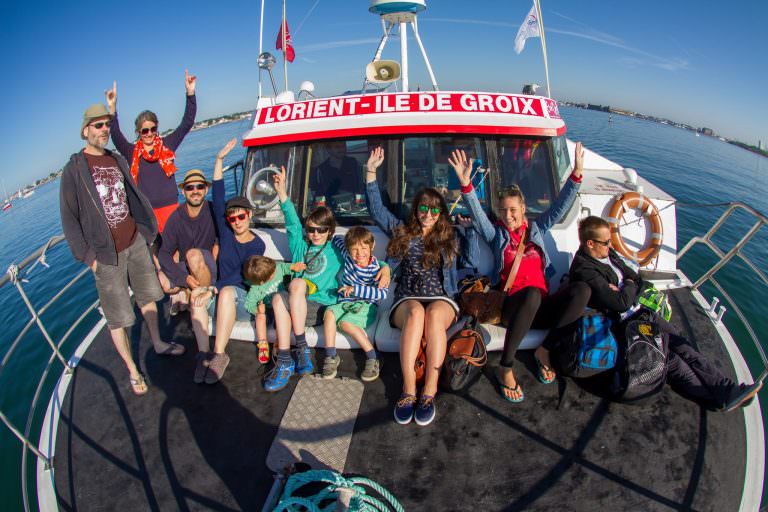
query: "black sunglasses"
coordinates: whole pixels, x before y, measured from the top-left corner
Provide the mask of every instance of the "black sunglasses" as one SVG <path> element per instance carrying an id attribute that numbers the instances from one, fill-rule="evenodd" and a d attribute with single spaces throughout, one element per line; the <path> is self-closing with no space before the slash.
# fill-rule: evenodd
<path id="1" fill-rule="evenodd" d="M 314 233 L 324 234 L 328 232 L 329 231 L 329 227 L 306 227 L 306 232 L 309 234 L 316 234 Z"/>
<path id="2" fill-rule="evenodd" d="M 139 132 L 143 135 L 145 135 L 149 133 L 156 133 L 157 131 L 157 126 L 151 126 L 153 127 L 143 128 Z"/>
<path id="3" fill-rule="evenodd" d="M 603 241 L 595 239 L 591 239 L 591 241 L 604 247 L 606 247 L 612 242 L 609 240 L 605 240 Z"/>
<path id="4" fill-rule="evenodd" d="M 102 129 L 105 125 L 108 129 L 111 125 L 111 121 L 101 121 L 103 122 L 98 122 L 90 124 L 90 126 L 94 127 L 96 129 Z"/>
<path id="5" fill-rule="evenodd" d="M 202 183 L 198 183 L 196 184 L 189 184 L 184 186 L 184 190 L 186 191 L 203 190 L 207 188 L 207 185 Z"/>

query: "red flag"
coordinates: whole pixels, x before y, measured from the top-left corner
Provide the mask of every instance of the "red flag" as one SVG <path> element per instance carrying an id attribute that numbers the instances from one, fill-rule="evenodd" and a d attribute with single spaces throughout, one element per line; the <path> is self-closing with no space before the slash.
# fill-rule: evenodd
<path id="1" fill-rule="evenodd" d="M 288 62 L 293 62 L 295 58 L 295 53 L 292 42 L 286 19 L 285 24 L 285 38 L 286 42 L 285 57 Z M 276 50 L 280 50 L 283 49 L 283 35 L 282 31 L 283 27 L 281 23 L 281 27 L 278 33 L 276 43 Z"/>

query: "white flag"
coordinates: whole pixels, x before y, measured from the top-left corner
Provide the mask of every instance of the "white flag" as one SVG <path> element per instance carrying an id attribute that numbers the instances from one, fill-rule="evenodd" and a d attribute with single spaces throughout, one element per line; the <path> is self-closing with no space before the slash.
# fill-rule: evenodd
<path id="1" fill-rule="evenodd" d="M 520 54 L 524 48 L 526 39 L 530 37 L 540 37 L 540 33 L 538 16 L 536 8 L 535 0 L 534 0 L 534 4 L 520 27 L 516 37 L 514 49 L 517 54 Z"/>

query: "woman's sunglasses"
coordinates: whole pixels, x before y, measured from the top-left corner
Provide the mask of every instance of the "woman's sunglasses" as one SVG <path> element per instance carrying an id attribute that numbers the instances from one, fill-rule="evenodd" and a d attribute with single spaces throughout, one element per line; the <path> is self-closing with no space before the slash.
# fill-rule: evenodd
<path id="1" fill-rule="evenodd" d="M 442 212 L 442 208 L 438 207 L 430 207 L 425 204 L 423 204 L 418 206 L 418 211 L 425 214 L 429 212 L 433 215 L 438 215 Z"/>
<path id="2" fill-rule="evenodd" d="M 247 216 L 247 213 L 239 213 L 241 214 L 227 216 L 227 219 L 229 223 L 234 223 L 239 220 L 240 221 L 244 220 Z"/>
<path id="3" fill-rule="evenodd" d="M 150 133 L 156 133 L 157 131 L 157 126 L 151 126 L 153 127 L 143 128 L 139 131 L 142 135 L 146 135 Z"/>
<path id="4" fill-rule="evenodd" d="M 324 234 L 328 232 L 329 231 L 329 227 L 306 227 L 306 232 L 309 234 Z"/>

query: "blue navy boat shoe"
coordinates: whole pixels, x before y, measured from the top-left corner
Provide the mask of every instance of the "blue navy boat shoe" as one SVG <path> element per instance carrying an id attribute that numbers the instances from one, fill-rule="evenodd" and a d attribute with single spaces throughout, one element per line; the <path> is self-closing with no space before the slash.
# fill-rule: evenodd
<path id="1" fill-rule="evenodd" d="M 410 394 L 402 393 L 395 406 L 394 411 L 394 418 L 397 423 L 403 425 L 410 423 L 414 415 L 414 411 L 417 400 L 416 396 Z"/>
<path id="2" fill-rule="evenodd" d="M 425 426 L 431 423 L 435 419 L 436 409 L 434 400 L 434 396 L 428 395 L 422 395 L 419 399 L 414 414 L 414 421 L 421 426 Z"/>
<path id="3" fill-rule="evenodd" d="M 308 346 L 292 350 L 296 364 L 295 368 L 298 375 L 304 375 L 312 373 L 314 370 L 314 366 L 311 355 L 311 352 Z"/>
<path id="4" fill-rule="evenodd" d="M 292 360 L 287 363 L 278 361 L 276 365 L 266 377 L 264 383 L 265 390 L 269 392 L 274 392 L 282 390 L 288 383 L 295 370 L 295 362 Z"/>

